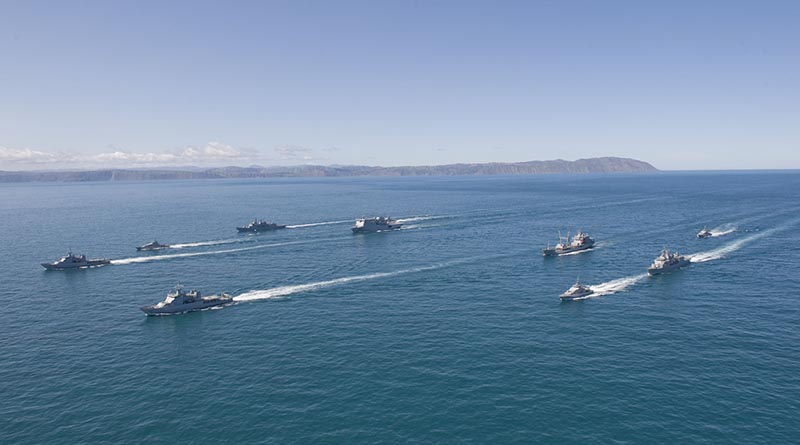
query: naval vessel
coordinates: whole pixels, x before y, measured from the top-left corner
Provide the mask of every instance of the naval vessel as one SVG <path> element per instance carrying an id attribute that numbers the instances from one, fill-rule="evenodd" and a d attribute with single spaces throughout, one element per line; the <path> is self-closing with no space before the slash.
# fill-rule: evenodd
<path id="1" fill-rule="evenodd" d="M 70 251 L 68 254 L 53 262 L 47 263 L 40 263 L 43 267 L 49 270 L 58 270 L 75 269 L 101 266 L 110 264 L 110 259 L 87 259 L 85 255 L 75 255 Z"/>
<path id="2" fill-rule="evenodd" d="M 548 246 L 547 248 L 543 249 L 543 256 L 558 256 L 590 249 L 595 246 L 595 240 L 590 237 L 587 233 L 579 230 L 577 234 L 570 240 L 568 235 L 567 238 L 561 238 L 560 242 L 553 247 Z"/>
<path id="3" fill-rule="evenodd" d="M 135 248 L 138 251 L 152 251 L 170 248 L 170 245 L 162 244 L 155 240 L 151 242 Z"/>
<path id="4" fill-rule="evenodd" d="M 283 229 L 287 227 L 286 225 L 278 224 L 272 222 L 261 220 L 256 219 L 246 225 L 242 227 L 237 227 L 237 231 L 241 233 L 245 232 L 249 232 L 254 233 L 266 231 L 271 231 L 279 229 Z"/>
<path id="5" fill-rule="evenodd" d="M 363 218 L 356 220 L 355 225 L 350 229 L 355 233 L 363 233 L 395 230 L 402 227 L 402 223 L 389 217 L 375 217 L 373 218 Z"/>
<path id="6" fill-rule="evenodd" d="M 559 296 L 562 301 L 568 300 L 572 300 L 580 298 L 585 297 L 594 293 L 592 289 L 587 286 L 582 285 L 577 279 L 576 283 L 566 291 Z"/>
<path id="7" fill-rule="evenodd" d="M 181 285 L 178 285 L 174 291 L 168 293 L 167 297 L 162 301 L 156 304 L 142 307 L 141 310 L 148 315 L 167 315 L 195 311 L 217 306 L 220 306 L 232 303 L 233 299 L 230 295 L 226 294 L 207 296 L 202 296 L 200 292 L 196 290 L 186 292 Z"/>
<path id="8" fill-rule="evenodd" d="M 658 257 L 654 261 L 648 269 L 648 274 L 652 276 L 664 273 L 668 273 L 679 269 L 690 264 L 690 261 L 686 257 L 675 252 L 671 252 L 667 249 L 664 249 Z"/>

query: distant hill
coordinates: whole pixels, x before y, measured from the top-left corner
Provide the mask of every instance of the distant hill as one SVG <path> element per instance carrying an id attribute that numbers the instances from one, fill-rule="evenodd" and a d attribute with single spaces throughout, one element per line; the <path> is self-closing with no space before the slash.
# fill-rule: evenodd
<path id="1" fill-rule="evenodd" d="M 111 169 L 84 171 L 42 171 L 38 172 L 22 171 L 0 171 L 0 182 L 42 182 L 46 181 L 69 182 L 192 179 L 257 178 L 298 177 L 394 176 L 426 176 L 568 174 L 603 173 L 643 173 L 659 171 L 647 162 L 627 158 L 609 157 L 599 157 L 572 161 L 558 160 L 509 163 L 489 163 L 455 164 L 432 166 L 412 166 L 390 167 L 364 166 L 316 166 L 312 165 L 281 167 L 228 167 L 201 169 L 188 167 L 179 169 Z"/>

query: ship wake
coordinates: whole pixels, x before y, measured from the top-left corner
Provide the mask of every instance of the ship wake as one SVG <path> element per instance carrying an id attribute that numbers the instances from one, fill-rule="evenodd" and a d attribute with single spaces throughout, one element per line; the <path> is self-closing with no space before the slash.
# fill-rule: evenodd
<path id="1" fill-rule="evenodd" d="M 401 223 L 406 223 L 411 222 L 431 220 L 442 219 L 454 218 L 454 215 L 424 215 L 420 216 L 416 216 L 405 218 L 398 218 L 397 221 Z"/>
<path id="2" fill-rule="evenodd" d="M 709 230 L 712 237 L 719 237 L 727 235 L 737 231 L 739 227 L 737 227 L 732 224 L 724 224 Z"/>
<path id="3" fill-rule="evenodd" d="M 769 229 L 764 231 L 757 233 L 720 247 L 709 251 L 687 255 L 687 258 L 693 263 L 700 263 L 720 259 L 740 249 L 746 245 L 754 241 L 769 235 L 777 231 L 779 229 Z"/>
<path id="4" fill-rule="evenodd" d="M 323 242 L 328 241 L 339 240 L 342 238 L 328 238 L 328 239 L 293 241 L 280 243 L 266 244 L 248 247 L 210 251 L 187 253 L 146 256 L 111 260 L 111 265 L 125 265 L 182 258 L 217 255 L 263 249 L 276 247 Z"/>
<path id="5" fill-rule="evenodd" d="M 475 257 L 449 261 L 430 265 L 388 272 L 381 272 L 369 274 L 351 276 L 328 280 L 296 285 L 283 286 L 261 290 L 252 290 L 234 297 L 234 302 L 247 302 L 270 299 L 280 297 L 352 283 L 367 281 L 403 275 L 440 269 L 479 260 L 483 260 L 487 257 Z M 509 255 L 498 255 L 497 258 L 508 256 Z"/>
<path id="6" fill-rule="evenodd" d="M 648 274 L 644 273 L 638 275 L 625 277 L 595 285 L 588 286 L 594 293 L 582 298 L 582 299 L 595 297 L 614 294 L 623 291 L 647 278 Z"/>
<path id="7" fill-rule="evenodd" d="M 352 220 L 339 220 L 337 221 L 329 221 L 313 223 L 302 224 L 292 225 L 285 226 L 290 229 L 303 228 L 320 226 L 342 224 L 352 222 Z"/>
<path id="8" fill-rule="evenodd" d="M 248 241 L 252 241 L 251 240 L 240 238 L 235 239 L 216 240 L 208 241 L 204 241 L 188 243 L 171 244 L 169 248 L 174 249 L 179 249 L 220 245 L 239 243 Z"/>
<path id="9" fill-rule="evenodd" d="M 354 282 L 365 281 L 398 275 L 402 272 L 388 272 L 346 277 L 299 285 L 291 285 L 262 290 L 252 290 L 235 297 L 233 301 L 240 302 L 247 302 L 275 298 L 318 289 Z"/>

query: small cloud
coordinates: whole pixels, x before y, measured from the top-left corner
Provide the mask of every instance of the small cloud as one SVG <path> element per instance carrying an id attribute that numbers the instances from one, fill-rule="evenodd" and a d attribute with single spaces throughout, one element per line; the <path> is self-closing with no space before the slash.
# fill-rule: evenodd
<path id="1" fill-rule="evenodd" d="M 50 164 L 74 162 L 76 156 L 66 153 L 51 153 L 32 150 L 28 148 L 16 149 L 0 146 L 0 162 L 4 162 L 14 164 Z"/>
<path id="2" fill-rule="evenodd" d="M 90 161 L 101 163 L 144 165 L 159 165 L 179 163 L 206 163 L 224 160 L 253 159 L 257 152 L 251 149 L 245 150 L 239 150 L 230 145 L 218 142 L 210 142 L 203 147 L 190 146 L 180 151 L 172 153 L 137 153 L 118 150 L 108 153 L 102 153 L 91 157 Z"/>
<path id="3" fill-rule="evenodd" d="M 211 141 L 203 147 L 187 147 L 180 155 L 180 157 L 191 159 L 199 159 L 203 160 L 210 159 L 233 159 L 252 158 L 256 154 L 254 150 L 250 149 L 246 150 L 239 150 L 227 144 Z"/>
<path id="4" fill-rule="evenodd" d="M 153 153 L 134 153 L 122 151 L 117 151 L 109 153 L 103 153 L 93 156 L 88 160 L 92 162 L 108 164 L 130 164 L 141 165 L 150 164 L 167 163 L 175 161 L 178 157 L 172 154 L 165 153 L 161 154 Z"/>
<path id="5" fill-rule="evenodd" d="M 16 166 L 56 165 L 60 167 L 69 167 L 80 166 L 91 167 L 114 166 L 159 166 L 192 163 L 193 164 L 207 164 L 224 161 L 241 160 L 251 160 L 257 158 L 259 151 L 252 149 L 237 149 L 230 145 L 218 142 L 210 142 L 204 146 L 190 146 L 178 151 L 170 152 L 150 152 L 140 153 L 127 151 L 113 145 L 109 146 L 112 151 L 91 155 L 82 155 L 62 152 L 52 153 L 32 150 L 27 148 L 23 149 L 16 149 L 0 146 L 0 163 L 12 164 Z"/>

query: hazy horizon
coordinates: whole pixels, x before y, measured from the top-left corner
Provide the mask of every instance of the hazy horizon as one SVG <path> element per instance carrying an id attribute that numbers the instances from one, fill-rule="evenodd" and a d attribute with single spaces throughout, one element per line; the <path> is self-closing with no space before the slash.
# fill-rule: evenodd
<path id="1" fill-rule="evenodd" d="M 347 165 L 404 166 L 537 161 L 615 156 L 642 160 L 664 170 L 800 169 L 800 59 L 798 55 L 800 4 L 727 2 L 648 4 L 636 2 L 504 3 L 240 2 L 224 4 L 209 2 L 149 2 L 89 3 L 9 2 L 1 5 L 0 49 L 4 55 L 0 81 L 6 87 L 0 103 L 0 170 L 86 170 L 106 168 L 157 168 L 234 166 Z"/>
<path id="2" fill-rule="evenodd" d="M 605 157 L 573 159 L 572 160 L 564 159 L 548 159 L 521 161 L 506 162 L 502 161 L 490 161 L 479 163 L 455 163 L 432 164 L 404 165 L 395 165 L 389 166 L 373 164 L 364 164 L 318 163 L 305 163 L 273 165 L 263 165 L 259 164 L 239 165 L 233 164 L 208 166 L 194 165 L 190 164 L 180 165 L 125 166 L 99 166 L 82 168 L 78 167 L 72 168 L 67 167 L 43 168 L 37 168 L 14 170 L 0 170 L 7 172 L 48 172 L 71 171 L 86 171 L 116 169 L 145 170 L 204 170 L 218 168 L 291 168 L 314 167 L 372 167 L 376 168 L 421 167 L 432 167 L 452 165 L 497 164 L 516 164 L 530 162 L 555 162 L 559 161 L 572 162 L 587 160 L 608 158 L 627 159 L 632 158 L 622 158 L 614 156 L 603 156 Z M 648 162 L 641 160 L 636 160 L 639 161 Z"/>
<path id="3" fill-rule="evenodd" d="M 460 163 L 404 165 L 389 166 L 373 164 L 312 163 L 300 164 L 264 165 L 259 164 L 241 165 L 230 164 L 226 165 L 210 165 L 206 166 L 192 165 L 172 165 L 130 166 L 118 165 L 87 167 L 55 167 L 49 168 L 45 167 L 20 169 L 14 170 L 0 168 L 0 172 L 13 173 L 30 173 L 39 172 L 46 173 L 112 170 L 139 170 L 148 171 L 162 170 L 189 171 L 194 170 L 201 171 L 218 168 L 291 168 L 314 167 L 366 167 L 370 168 L 427 167 L 434 167 L 464 164 L 511 164 L 529 162 L 565 161 L 570 162 L 578 161 L 586 158 L 572 160 L 558 159 L 549 159 L 507 162 L 503 161 L 489 161 L 482 163 Z M 665 169 L 641 159 L 633 159 L 645 162 L 656 168 L 656 172 L 650 173 L 713 172 L 739 172 L 798 171 L 800 168 L 731 168 L 709 169 Z M 608 174 L 618 174 L 610 171 Z M 634 173 L 638 175 L 647 173 Z"/>

